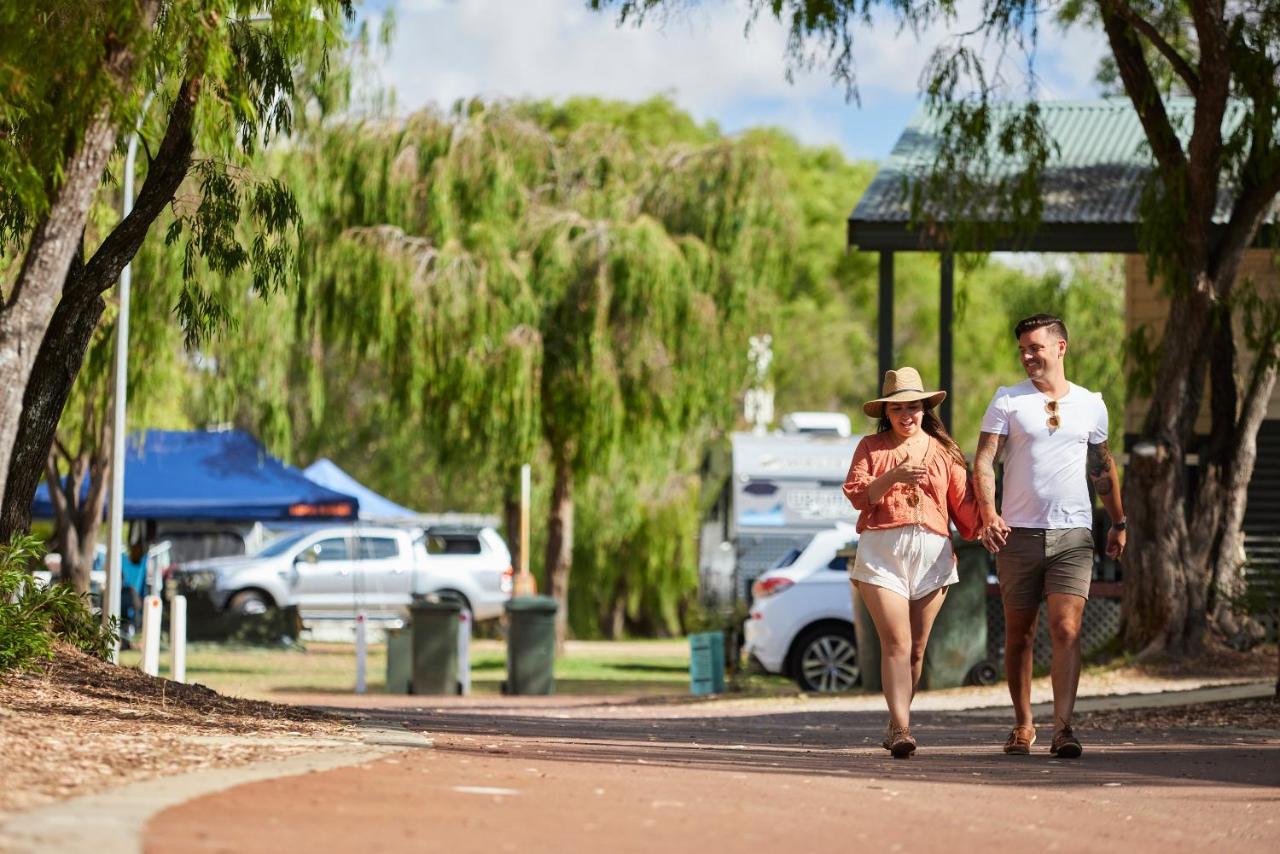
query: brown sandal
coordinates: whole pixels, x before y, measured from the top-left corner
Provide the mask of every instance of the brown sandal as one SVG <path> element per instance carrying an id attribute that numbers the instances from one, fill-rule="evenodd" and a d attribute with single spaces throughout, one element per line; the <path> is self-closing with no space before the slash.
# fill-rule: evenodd
<path id="1" fill-rule="evenodd" d="M 1071 726 L 1064 724 L 1062 728 L 1056 731 L 1051 744 L 1050 753 L 1060 758 L 1072 759 L 1077 758 L 1082 754 L 1082 745 L 1074 735 Z"/>
<path id="2" fill-rule="evenodd" d="M 903 759 L 910 757 L 917 748 L 917 744 L 908 727 L 894 727 L 891 734 L 889 750 L 894 758 Z"/>
<path id="3" fill-rule="evenodd" d="M 1034 725 L 1017 725 L 1012 730 L 1004 745 L 1003 751 L 1007 754 L 1020 755 L 1029 755 L 1031 746 L 1036 742 L 1036 733 Z"/>

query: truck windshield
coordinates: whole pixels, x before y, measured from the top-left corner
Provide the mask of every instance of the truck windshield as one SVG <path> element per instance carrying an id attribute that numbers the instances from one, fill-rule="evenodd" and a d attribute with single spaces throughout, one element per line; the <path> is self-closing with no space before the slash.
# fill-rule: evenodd
<path id="1" fill-rule="evenodd" d="M 264 547 L 254 554 L 254 557 L 261 557 L 266 558 L 279 556 L 293 547 L 308 535 L 307 530 L 284 535 L 270 541 Z"/>

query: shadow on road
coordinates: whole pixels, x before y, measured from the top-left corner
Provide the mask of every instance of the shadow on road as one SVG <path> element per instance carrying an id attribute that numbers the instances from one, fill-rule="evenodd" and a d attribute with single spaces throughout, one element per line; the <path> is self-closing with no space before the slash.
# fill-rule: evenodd
<path id="1" fill-rule="evenodd" d="M 1005 787 L 1182 786 L 1203 783 L 1277 787 L 1275 800 L 1280 801 L 1280 740 L 1213 729 L 1147 733 L 1077 730 L 1087 749 L 1082 761 L 1055 760 L 1048 753 L 1049 730 L 1043 727 L 1031 757 L 1004 756 L 1000 749 L 1009 725 L 1001 719 L 922 712 L 915 715 L 912 728 L 922 747 L 911 761 L 892 760 L 879 745 L 884 725 L 883 712 L 810 712 L 688 717 L 652 716 L 618 718 L 513 714 L 489 708 L 475 711 L 385 709 L 375 712 L 378 720 L 433 735 L 437 750 L 519 758 L 594 763 L 632 763 L 711 770 L 908 779 Z"/>

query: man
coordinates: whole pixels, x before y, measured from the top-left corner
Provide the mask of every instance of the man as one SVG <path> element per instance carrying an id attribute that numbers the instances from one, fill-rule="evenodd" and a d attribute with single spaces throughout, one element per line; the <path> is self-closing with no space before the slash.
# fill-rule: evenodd
<path id="1" fill-rule="evenodd" d="M 1020 320 L 1014 331 L 1027 380 L 1011 387 L 998 389 L 983 418 L 975 465 L 975 487 L 983 523 L 982 543 L 995 554 L 1006 627 L 1005 664 L 1016 723 L 1003 749 L 1008 754 L 1028 754 L 1037 737 L 1029 700 L 1034 638 L 1041 599 L 1047 595 L 1052 656 L 1051 677 L 1054 695 L 1053 735 L 1050 753 L 1065 759 L 1079 757 L 1083 748 L 1070 728 L 1081 666 L 1080 629 L 1091 580 L 1093 560 L 1092 507 L 1086 477 L 1091 480 L 1112 522 L 1105 553 L 1118 559 L 1125 548 L 1126 528 L 1117 473 L 1107 445 L 1107 410 L 1101 395 L 1067 381 L 1063 363 L 1068 349 L 1068 331 L 1061 318 L 1042 314 Z M 994 463 L 1003 454 L 1004 464 L 1002 507 L 996 510 Z"/>
<path id="2" fill-rule="evenodd" d="M 147 572 L 147 558 L 145 545 L 141 542 L 133 542 L 121 556 L 121 618 L 120 622 L 121 638 L 127 645 L 141 629 L 142 599 L 146 592 Z"/>

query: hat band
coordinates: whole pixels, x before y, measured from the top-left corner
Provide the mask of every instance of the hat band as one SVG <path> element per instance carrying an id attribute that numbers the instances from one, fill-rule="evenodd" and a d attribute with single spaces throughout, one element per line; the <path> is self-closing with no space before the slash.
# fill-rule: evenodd
<path id="1" fill-rule="evenodd" d="M 904 392 L 909 392 L 924 393 L 924 390 L 919 388 L 900 388 L 890 393 L 890 395 L 899 393 Z"/>

